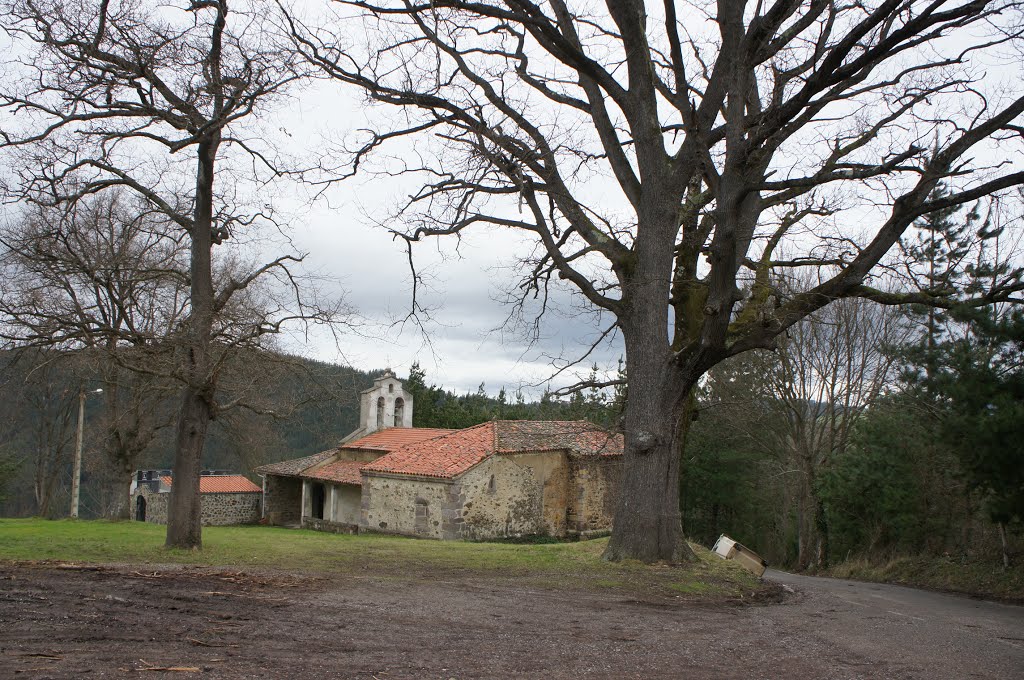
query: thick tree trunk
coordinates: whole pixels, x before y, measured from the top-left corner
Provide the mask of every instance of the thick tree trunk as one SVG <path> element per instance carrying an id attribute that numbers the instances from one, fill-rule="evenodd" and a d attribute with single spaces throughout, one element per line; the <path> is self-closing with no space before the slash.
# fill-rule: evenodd
<path id="1" fill-rule="evenodd" d="M 199 491 L 201 464 L 207 429 L 211 415 L 208 400 L 190 388 L 183 391 L 177 431 L 173 481 L 169 502 L 168 526 L 166 540 L 166 547 L 193 549 L 201 548 L 201 499 Z"/>
<path id="2" fill-rule="evenodd" d="M 187 383 L 183 390 L 177 428 L 174 476 L 168 512 L 166 547 L 189 549 L 201 549 L 201 502 L 199 490 L 203 451 L 209 422 L 213 415 L 214 384 L 210 369 L 210 349 L 214 298 L 212 280 L 212 217 L 214 166 L 219 137 L 199 143 L 195 217 L 191 230 L 190 295 L 191 310 L 188 322 Z"/>
<path id="3" fill-rule="evenodd" d="M 116 469 L 114 477 L 112 492 L 113 498 L 110 519 L 127 521 L 134 519 L 134 509 L 132 503 L 131 487 L 135 476 L 135 461 L 120 460 L 114 463 Z"/>
<path id="4" fill-rule="evenodd" d="M 604 556 L 611 560 L 634 559 L 649 563 L 661 561 L 677 563 L 693 559 L 693 554 L 683 538 L 679 500 L 680 448 L 678 438 L 688 396 L 700 374 L 684 375 L 670 346 L 668 308 L 674 252 L 663 244 L 671 243 L 678 228 L 678 200 L 668 192 L 650 192 L 637 214 L 641 225 L 633 249 L 634 260 L 617 271 L 622 285 L 621 309 L 618 315 L 626 352 L 626 373 L 628 388 L 623 420 L 625 449 L 612 535 Z"/>
<path id="5" fill-rule="evenodd" d="M 679 471 L 677 451 L 672 439 L 654 443 L 643 433 L 627 446 L 617 508 L 614 521 L 614 531 L 605 554 L 606 559 L 637 559 L 648 563 L 660 561 L 677 563 L 689 560 L 692 554 L 682 537 L 680 512 L 678 506 L 678 479 Z"/>
<path id="6" fill-rule="evenodd" d="M 115 483 L 115 503 L 112 515 L 112 519 L 123 521 L 127 521 L 133 519 L 133 512 L 131 492 L 131 485 L 134 478 L 134 470 L 123 470 L 119 478 Z"/>
<path id="7" fill-rule="evenodd" d="M 604 556 L 609 560 L 634 559 L 649 563 L 662 561 L 670 563 L 689 561 L 694 557 L 682 534 L 680 506 L 680 467 L 679 424 L 684 412 L 685 399 L 679 393 L 682 386 L 672 383 L 675 372 L 670 369 L 664 326 L 649 326 L 642 333 L 650 343 L 644 348 L 643 336 L 638 343 L 625 331 L 627 351 L 627 371 L 629 388 L 624 417 L 625 454 L 612 535 Z"/>

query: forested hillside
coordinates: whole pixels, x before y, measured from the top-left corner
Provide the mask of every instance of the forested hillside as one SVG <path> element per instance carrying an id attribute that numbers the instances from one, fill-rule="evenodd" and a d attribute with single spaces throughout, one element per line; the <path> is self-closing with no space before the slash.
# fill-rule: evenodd
<path id="1" fill-rule="evenodd" d="M 156 380 L 143 382 L 135 372 L 102 370 L 97 364 L 99 356 L 33 351 L 3 353 L 0 387 L 0 507 L 4 515 L 66 516 L 76 435 L 79 389 L 86 390 L 83 459 L 82 516 L 111 515 L 121 492 L 124 469 L 170 468 L 173 456 L 173 425 L 178 393 L 174 385 Z M 203 460 L 204 468 L 237 470 L 247 474 L 258 464 L 315 452 L 331 446 L 358 425 L 358 392 L 371 384 L 373 373 L 290 356 L 251 352 L 231 362 L 224 401 L 233 404 L 213 421 Z"/>

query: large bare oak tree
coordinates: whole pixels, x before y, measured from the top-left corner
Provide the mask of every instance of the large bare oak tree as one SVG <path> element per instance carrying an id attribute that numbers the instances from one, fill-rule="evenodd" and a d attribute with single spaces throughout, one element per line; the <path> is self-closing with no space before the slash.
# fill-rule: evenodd
<path id="1" fill-rule="evenodd" d="M 363 167 L 387 145 L 400 161 L 379 160 L 383 171 L 414 176 L 417 188 L 390 226 L 410 243 L 488 224 L 522 230 L 539 245 L 522 283 L 524 295 L 545 295 L 552 284 L 565 283 L 614 320 L 626 348 L 625 468 L 607 557 L 676 561 L 687 557 L 678 508 L 679 449 L 687 428 L 691 391 L 708 369 L 731 356 L 772 343 L 801 319 L 841 297 L 864 297 L 886 304 L 951 304 L 942 291 L 888 292 L 872 283 L 873 271 L 911 223 L 930 212 L 1018 186 L 1024 175 L 1010 159 L 1020 150 L 1024 97 L 998 89 L 999 74 L 1018 78 L 1020 9 L 1015 1 L 874 1 L 870 2 L 720 0 L 713 2 L 610 0 L 602 7 L 589 2 L 511 0 L 337 1 L 331 17 L 305 17 L 286 9 L 297 47 L 328 76 L 363 89 L 369 101 L 391 109 L 381 125 L 351 150 L 351 167 Z M 792 293 L 776 288 L 773 270 L 812 268 L 819 282 L 808 290 Z M 1017 289 L 995 283 L 976 302 L 1004 299 Z M 932 196 L 940 180 L 952 187 L 947 196 Z M 405 153 L 393 142 L 412 138 L 416 147 Z"/>

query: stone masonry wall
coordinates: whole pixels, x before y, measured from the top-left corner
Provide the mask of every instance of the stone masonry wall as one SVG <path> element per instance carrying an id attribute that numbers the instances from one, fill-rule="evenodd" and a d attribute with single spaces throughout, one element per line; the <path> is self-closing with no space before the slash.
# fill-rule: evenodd
<path id="1" fill-rule="evenodd" d="M 452 485 L 449 480 L 393 477 L 381 475 L 364 475 L 363 481 L 359 526 L 376 532 L 394 533 L 434 538 L 448 538 L 454 536 L 444 536 L 443 521 L 453 519 L 449 501 Z"/>
<path id="2" fill-rule="evenodd" d="M 298 524 L 301 518 L 300 514 L 302 501 L 302 480 L 296 478 L 267 475 L 265 479 L 266 487 L 266 506 L 264 515 L 268 524 L 277 525 Z"/>
<path id="3" fill-rule="evenodd" d="M 160 493 L 151 491 L 148 487 L 142 486 L 136 491 L 132 499 L 132 516 L 134 519 L 139 496 L 143 496 L 146 500 L 146 521 L 151 523 L 162 524 L 166 524 L 168 511 L 169 497 L 169 493 Z"/>
<path id="4" fill-rule="evenodd" d="M 368 474 L 364 476 L 359 523 L 360 529 L 441 539 L 484 540 L 493 538 L 539 534 L 561 537 L 569 535 L 588 536 L 611 531 L 622 460 L 611 458 L 587 458 L 570 460 L 563 452 L 538 452 L 521 454 L 492 456 L 454 480 L 448 480 Z"/>
<path id="5" fill-rule="evenodd" d="M 463 475 L 460 480 L 462 493 L 465 498 L 462 509 L 463 525 L 460 537 L 477 539 L 540 534 L 555 536 L 565 536 L 568 499 L 569 466 L 565 454 L 556 452 L 544 452 L 493 456 Z"/>
<path id="6" fill-rule="evenodd" d="M 611 531 L 621 472 L 621 458 L 602 458 L 579 458 L 571 461 L 570 472 L 575 494 L 569 506 L 568 523 L 568 532 L 583 536 Z"/>
<path id="7" fill-rule="evenodd" d="M 254 523 L 260 520 L 260 493 L 207 493 L 201 495 L 201 524 L 206 525 L 228 525 Z M 133 498 L 133 517 L 139 495 L 143 495 L 147 500 L 146 515 L 146 522 L 166 525 L 170 493 L 153 493 L 146 489 L 140 489 Z"/>
<path id="8" fill-rule="evenodd" d="M 201 495 L 202 519 L 202 525 L 226 525 L 249 524 L 258 522 L 260 518 L 261 493 L 247 492 L 245 493 L 206 493 Z"/>

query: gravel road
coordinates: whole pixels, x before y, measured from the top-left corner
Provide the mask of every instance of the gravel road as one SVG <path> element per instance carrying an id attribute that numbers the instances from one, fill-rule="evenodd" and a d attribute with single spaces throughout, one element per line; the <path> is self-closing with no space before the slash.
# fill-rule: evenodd
<path id="1" fill-rule="evenodd" d="M 803 576 L 770 570 L 764 576 L 793 588 L 798 594 L 790 605 L 747 610 L 752 617 L 798 637 L 818 639 L 847 651 L 849 659 L 861 659 L 867 666 L 916 678 L 1024 678 L 1024 607 L 1007 605 L 899 586 Z"/>
<path id="2" fill-rule="evenodd" d="M 692 604 L 680 598 L 635 599 L 623 593 L 582 590 L 571 582 L 558 589 L 529 587 L 512 576 L 469 579 L 458 573 L 438 573 L 429 578 L 381 579 L 371 574 L 333 579 L 226 573 L 182 569 L 154 572 L 129 568 L 89 568 L 80 570 L 0 564 L 0 678 L 106 678 L 110 677 L 241 678 L 441 678 L 607 678 L 778 679 L 782 680 L 1024 678 L 1024 608 L 890 586 L 769 573 L 794 591 L 779 605 Z"/>

